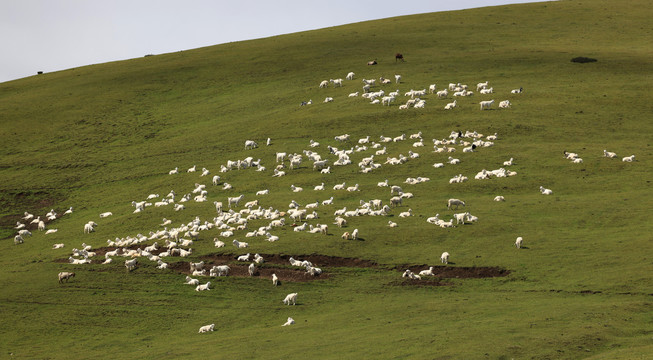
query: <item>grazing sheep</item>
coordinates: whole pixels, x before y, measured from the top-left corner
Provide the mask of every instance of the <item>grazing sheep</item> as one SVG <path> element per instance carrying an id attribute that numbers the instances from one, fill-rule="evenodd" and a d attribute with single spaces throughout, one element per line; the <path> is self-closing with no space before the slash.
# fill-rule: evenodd
<path id="1" fill-rule="evenodd" d="M 516 248 L 520 249 L 522 245 L 523 241 L 523 238 L 521 237 L 517 237 L 517 240 L 516 238 L 515 244 Z"/>
<path id="2" fill-rule="evenodd" d="M 450 209 L 451 209 L 451 207 L 455 205 L 457 210 L 460 205 L 465 206 L 465 202 L 459 199 L 452 198 L 448 200 L 447 204 L 447 208 Z"/>
<path id="3" fill-rule="evenodd" d="M 448 264 L 448 262 L 450 255 L 448 252 L 443 252 L 441 256 L 441 262 L 445 264 Z"/>
<path id="4" fill-rule="evenodd" d="M 220 265 L 218 266 L 213 266 L 213 267 L 210 272 L 211 277 L 212 276 L 219 276 L 217 277 L 224 276 L 228 276 L 228 275 L 230 271 L 230 267 L 226 265 Z"/>
<path id="5" fill-rule="evenodd" d="M 292 305 L 296 305 L 297 293 L 290 293 L 292 294 L 288 294 L 283 301 L 284 304 L 289 305 L 292 301 Z"/>
<path id="6" fill-rule="evenodd" d="M 487 101 L 482 101 L 478 104 L 480 104 L 480 109 L 483 110 L 490 109 L 492 105 L 494 102 L 494 100 L 491 100 Z"/>
<path id="7" fill-rule="evenodd" d="M 499 196 L 501 195 L 497 196 L 494 199 L 494 201 L 498 202 L 505 201 L 505 200 L 504 196 Z"/>
<path id="8" fill-rule="evenodd" d="M 23 237 L 19 234 L 14 237 L 14 244 L 16 245 L 24 243 L 24 241 Z"/>
<path id="9" fill-rule="evenodd" d="M 211 332 L 215 330 L 214 329 L 215 324 L 209 324 L 211 325 L 207 325 L 200 327 L 198 334 L 199 333 L 205 333 L 211 331 Z"/>
<path id="10" fill-rule="evenodd" d="M 295 322 L 293 318 L 292 317 L 288 317 L 287 321 L 281 326 L 286 326 L 290 325 L 295 324 Z"/>
<path id="11" fill-rule="evenodd" d="M 67 283 L 71 277 L 75 277 L 75 273 L 73 272 L 60 272 L 58 275 L 58 281 L 59 283 L 63 283 L 64 279 Z"/>

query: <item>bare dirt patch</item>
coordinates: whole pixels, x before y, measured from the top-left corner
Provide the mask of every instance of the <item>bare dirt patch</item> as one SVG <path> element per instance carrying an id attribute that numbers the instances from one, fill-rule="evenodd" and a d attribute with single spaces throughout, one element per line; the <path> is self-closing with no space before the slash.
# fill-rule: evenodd
<path id="1" fill-rule="evenodd" d="M 383 265 L 374 261 L 356 258 L 348 258 L 315 254 L 294 255 L 282 254 L 260 254 L 265 260 L 263 264 L 258 267 L 258 277 L 271 279 L 273 272 L 281 281 L 302 282 L 332 278 L 328 268 L 375 268 L 381 270 L 396 271 L 399 278 L 390 285 L 403 286 L 438 286 L 451 285 L 451 283 L 440 281 L 444 279 L 455 279 L 504 277 L 510 274 L 509 270 L 497 267 L 461 267 L 448 265 L 434 266 L 433 271 L 436 276 L 423 276 L 421 280 L 413 280 L 400 277 L 402 272 L 408 269 L 417 274 L 422 270 L 428 269 L 429 265 Z M 169 268 L 182 274 L 191 275 L 189 262 L 205 261 L 205 270 L 217 265 L 228 265 L 231 269 L 229 276 L 242 277 L 249 277 L 248 267 L 251 262 L 238 262 L 237 257 L 242 254 L 225 253 L 204 255 L 190 260 L 175 257 L 169 261 Z M 290 257 L 300 261 L 309 260 L 313 265 L 322 269 L 323 273 L 317 276 L 310 276 L 303 267 L 292 267 L 289 261 Z M 105 247 L 92 250 L 100 257 L 104 257 L 107 252 L 116 249 L 113 247 Z M 68 262 L 68 258 L 56 260 L 62 263 Z M 159 254 L 163 249 L 153 252 Z"/>

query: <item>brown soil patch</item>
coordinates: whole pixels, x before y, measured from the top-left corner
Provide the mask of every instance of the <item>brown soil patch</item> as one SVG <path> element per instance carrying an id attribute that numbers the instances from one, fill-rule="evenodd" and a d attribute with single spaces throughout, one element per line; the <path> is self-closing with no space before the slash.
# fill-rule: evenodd
<path id="1" fill-rule="evenodd" d="M 270 279 L 274 272 L 281 281 L 302 282 L 320 279 L 327 279 L 331 277 L 328 268 L 342 267 L 359 268 L 375 268 L 396 271 L 398 278 L 406 268 L 417 274 L 422 270 L 428 269 L 429 265 L 380 265 L 373 261 L 355 258 L 347 258 L 317 254 L 297 255 L 275 254 L 259 254 L 266 260 L 258 269 L 259 273 L 255 276 Z M 464 279 L 469 278 L 481 278 L 504 277 L 510 274 L 509 270 L 497 267 L 462 267 L 441 265 L 443 266 L 434 266 L 434 276 L 422 276 L 422 280 L 415 280 L 400 278 L 390 284 L 398 286 L 442 286 L 451 284 L 440 280 L 456 278 Z M 207 270 L 216 265 L 228 265 L 231 269 L 229 276 L 244 277 L 249 277 L 248 267 L 251 262 L 238 262 L 237 257 L 242 254 L 225 253 L 205 255 L 190 260 L 175 257 L 175 261 L 169 261 L 169 268 L 182 274 L 191 275 L 189 262 L 195 262 L 204 261 Z M 307 260 L 323 270 L 322 274 L 314 277 L 308 274 L 303 267 L 292 267 L 289 262 L 290 256 L 299 261 Z M 95 263 L 100 263 L 106 252 L 116 249 L 112 247 L 105 247 L 92 250 L 97 254 Z M 69 258 L 55 260 L 56 262 L 67 263 Z M 163 249 L 153 252 L 159 254 Z"/>

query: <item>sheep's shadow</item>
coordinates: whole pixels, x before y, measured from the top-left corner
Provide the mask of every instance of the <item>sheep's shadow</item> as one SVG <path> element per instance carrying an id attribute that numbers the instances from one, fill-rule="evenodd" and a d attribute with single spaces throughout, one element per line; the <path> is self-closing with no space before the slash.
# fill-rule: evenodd
<path id="1" fill-rule="evenodd" d="M 530 248 L 526 246 L 522 246 L 518 249 L 530 249 Z"/>

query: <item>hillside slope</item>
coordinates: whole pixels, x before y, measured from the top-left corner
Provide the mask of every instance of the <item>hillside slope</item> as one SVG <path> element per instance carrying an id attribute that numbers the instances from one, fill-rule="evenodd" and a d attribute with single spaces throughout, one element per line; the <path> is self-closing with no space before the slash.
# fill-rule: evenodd
<path id="1" fill-rule="evenodd" d="M 651 356 L 651 258 L 650 185 L 653 94 L 649 89 L 653 72 L 652 25 L 653 11 L 646 1 L 591 1 L 548 2 L 399 17 L 72 69 L 0 84 L 0 220 L 1 352 L 20 358 L 78 358 L 138 355 L 143 358 L 299 358 L 308 355 L 320 358 L 645 358 Z M 231 239 L 216 228 L 201 232 L 189 258 L 169 257 L 170 270 L 156 270 L 157 263 L 141 258 L 139 269 L 127 274 L 121 258 L 102 266 L 107 241 L 163 229 L 162 217 L 174 220 L 167 229 L 198 220 L 215 222 L 215 202 L 242 194 L 243 203 L 258 199 L 261 207 L 287 211 L 291 199 L 303 205 L 317 201 L 319 218 L 307 222 L 329 224 L 328 236 L 293 231 L 289 217 L 285 227 L 269 230 L 281 239 L 275 243 L 244 235 L 270 222 L 254 218 Z M 228 262 L 235 271 L 244 271 L 233 258 L 248 252 L 281 261 L 263 263 L 260 277 L 200 278 L 213 283 L 213 290 L 200 293 L 183 284 L 188 261 Z M 414 194 L 386 216 L 349 217 L 345 229 L 335 226 L 333 211 L 377 198 L 389 205 L 390 190 L 376 185 L 385 180 Z M 350 150 L 365 136 L 380 144 L 380 138 L 421 133 L 425 147 L 413 147 L 415 140 L 381 143 L 388 152 L 373 159 L 382 166 L 365 175 L 356 164 L 381 148 L 351 153 L 352 165 L 337 166 L 326 145 Z M 465 154 L 457 143 L 455 153 L 434 153 L 432 139 L 443 139 L 460 130 L 498 136 L 493 146 Z M 207 185 L 207 202 L 186 201 L 184 211 L 152 206 L 137 214 L 130 203 L 175 190 L 177 202 L 198 183 Z M 468 84 L 474 96 L 440 99 L 428 93 L 424 109 L 399 110 L 407 91 L 426 89 L 435 82 L 439 91 L 452 83 Z M 15 225 L 27 211 L 41 217 L 52 208 L 61 214 L 72 205 L 74 212 L 45 224 L 58 232 L 46 235 L 29 225 L 33 235 L 14 246 Z M 389 106 L 373 105 L 351 92 L 362 92 L 362 79 L 374 79 L 385 94 L 399 89 L 400 96 Z M 313 282 L 285 262 L 289 256 L 317 259 L 325 274 Z M 457 268 L 463 274 L 416 282 L 400 278 L 405 269 L 419 270 Z M 274 178 L 275 152 L 303 153 L 302 166 Z M 479 222 L 445 229 L 426 222 L 437 213 L 444 221 L 465 210 L 479 217 Z M 99 250 L 91 265 L 68 265 L 66 258 L 84 242 Z M 477 171 L 498 169 L 512 157 L 516 176 L 475 181 Z M 220 172 L 220 165 L 250 156 L 267 168 L 259 173 L 252 168 Z M 304 150 L 314 150 L 331 163 L 331 174 L 315 172 Z M 357 76 L 340 87 L 318 88 L 320 81 L 344 77 L 352 70 Z M 421 155 L 400 165 L 385 164 L 387 158 L 410 152 Z M 501 276 L 464 278 L 477 269 L 499 269 Z M 290 273 L 280 287 L 271 287 L 268 272 Z M 58 271 L 76 271 L 76 276 L 67 285 L 54 282 Z M 290 292 L 300 293 L 297 307 L 287 307 L 280 302 Z M 467 204 L 459 210 L 446 209 L 448 198 L 462 198 Z M 215 322 L 217 334 L 196 335 L 198 327 Z M 494 94 L 478 94 L 475 84 L 488 80 Z M 342 240 L 340 234 L 359 228 L 362 240 Z M 584 162 L 575 164 L 563 157 L 563 151 L 577 152 Z M 359 184 L 360 193 L 334 190 L 332 186 Z M 392 79 L 402 74 L 401 84 L 379 85 L 380 77 Z M 81 233 L 88 220 L 99 223 L 94 234 Z M 428 181 L 413 186 L 404 182 L 409 177 L 429 177 Z M 580 55 L 598 59 L 584 65 L 569 61 Z M 479 111 L 479 101 L 495 99 L 490 111 Z M 249 249 L 235 249 L 232 239 L 250 242 Z M 448 180 L 461 173 L 470 180 L 454 185 Z M 84 343 L 86 351 L 70 355 L 69 347 Z M 452 254 L 446 268 L 439 260 L 444 250 Z M 338 143 L 333 137 L 350 133 L 350 143 Z M 259 148 L 244 149 L 245 139 L 258 141 Z M 511 100 L 511 109 L 497 109 L 501 100 Z M 522 235 L 526 248 L 517 250 L 513 244 Z M 603 157 L 604 149 L 618 153 L 616 160 Z M 456 98 L 458 107 L 450 112 L 443 107 Z M 553 189 L 552 196 L 540 195 L 539 186 Z M 461 159 L 459 166 L 446 163 L 449 155 Z M 298 324 L 280 328 L 290 315 Z M 406 62 L 395 62 L 394 53 L 403 52 Z M 210 184 L 213 175 L 221 175 L 220 186 Z M 622 163 L 621 158 L 633 154 L 636 161 Z M 304 187 L 304 192 L 291 192 L 291 185 Z M 202 167 L 210 169 L 210 176 L 200 177 Z M 228 244 L 216 249 L 214 237 Z M 334 206 L 320 205 L 333 195 Z M 64 249 L 51 249 L 53 243 L 65 243 Z M 413 216 L 398 217 L 410 208 Z M 325 191 L 312 190 L 324 182 Z M 491 201 L 502 194 L 506 202 Z M 309 139 L 321 144 L 310 149 Z M 269 196 L 255 193 L 269 188 Z M 522 86 L 523 94 L 509 92 Z M 186 172 L 196 164 L 198 173 Z"/>

